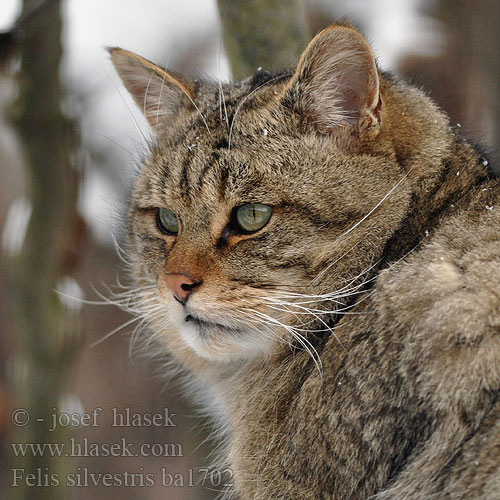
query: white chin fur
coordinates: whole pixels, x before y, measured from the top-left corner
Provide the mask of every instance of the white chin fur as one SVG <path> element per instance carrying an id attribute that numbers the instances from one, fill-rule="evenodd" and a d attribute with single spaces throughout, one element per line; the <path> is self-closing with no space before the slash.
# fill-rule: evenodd
<path id="1" fill-rule="evenodd" d="M 181 337 L 192 350 L 201 357 L 215 361 L 229 362 L 239 360 L 248 360 L 266 356 L 270 353 L 272 341 L 269 337 L 269 333 L 264 334 L 254 330 L 248 330 L 237 332 L 232 332 L 215 328 L 210 328 L 209 331 L 201 332 L 198 326 L 184 323 L 180 329 Z"/>
<path id="2" fill-rule="evenodd" d="M 172 295 L 168 294 L 165 301 L 168 312 L 168 316 L 170 329 L 176 331 L 180 339 L 185 345 L 199 356 L 208 360 L 226 363 L 241 360 L 248 360 L 265 357 L 270 354 L 275 341 L 270 331 L 263 332 L 253 329 L 247 328 L 239 330 L 232 330 L 215 324 L 202 328 L 198 323 L 186 321 L 186 312 L 182 306 L 173 300 Z M 204 301 L 193 301 L 192 311 L 205 318 L 211 307 Z"/>

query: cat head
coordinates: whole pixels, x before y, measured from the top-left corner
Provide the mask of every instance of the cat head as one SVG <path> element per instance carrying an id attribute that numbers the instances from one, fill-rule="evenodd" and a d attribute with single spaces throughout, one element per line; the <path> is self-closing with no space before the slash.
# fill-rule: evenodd
<path id="1" fill-rule="evenodd" d="M 405 180 L 408 173 L 398 160 L 396 127 L 406 128 L 406 151 L 414 138 L 401 106 L 411 115 L 411 105 L 400 103 L 391 83 L 382 78 L 368 43 L 358 31 L 347 25 L 334 25 L 319 33 L 307 47 L 295 70 L 272 75 L 262 71 L 240 82 L 226 83 L 192 80 L 162 68 L 130 52 L 112 48 L 111 58 L 124 84 L 146 116 L 155 136 L 136 182 L 129 211 L 129 241 L 138 295 L 154 334 L 165 341 L 179 357 L 196 356 L 222 363 L 268 355 L 289 344 L 311 350 L 314 338 L 326 334 L 373 274 L 387 242 L 407 212 L 411 193 Z"/>

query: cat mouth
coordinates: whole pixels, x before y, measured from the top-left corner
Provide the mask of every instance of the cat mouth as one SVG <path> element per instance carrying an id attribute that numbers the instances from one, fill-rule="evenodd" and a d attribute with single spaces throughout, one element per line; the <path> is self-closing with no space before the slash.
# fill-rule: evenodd
<path id="1" fill-rule="evenodd" d="M 193 325 L 202 333 L 211 333 L 215 331 L 219 331 L 230 332 L 235 333 L 240 331 L 236 329 L 223 324 L 204 320 L 189 313 L 185 318 L 185 322 Z"/>
<path id="2" fill-rule="evenodd" d="M 227 324 L 208 320 L 192 314 L 185 314 L 184 319 L 184 326 L 180 332 L 188 347 L 202 357 L 211 360 L 220 360 L 227 361 L 239 359 L 249 359 L 258 356 L 265 356 L 269 351 L 270 345 L 269 336 L 262 336 L 261 332 L 249 328 L 245 325 L 231 322 Z"/>

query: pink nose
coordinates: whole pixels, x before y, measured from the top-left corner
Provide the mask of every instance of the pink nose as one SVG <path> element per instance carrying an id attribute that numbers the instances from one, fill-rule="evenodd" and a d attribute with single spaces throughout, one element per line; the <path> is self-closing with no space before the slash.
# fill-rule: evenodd
<path id="1" fill-rule="evenodd" d="M 168 288 L 172 291 L 174 298 L 178 301 L 183 305 L 185 305 L 187 301 L 189 296 L 193 290 L 195 288 L 201 284 L 201 282 L 195 283 L 192 279 L 187 276 L 183 274 L 169 274 L 165 276 L 165 282 Z"/>

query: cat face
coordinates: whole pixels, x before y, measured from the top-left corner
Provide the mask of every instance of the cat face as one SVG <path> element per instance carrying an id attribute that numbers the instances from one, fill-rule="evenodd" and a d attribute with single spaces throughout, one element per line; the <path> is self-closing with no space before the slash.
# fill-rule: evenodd
<path id="1" fill-rule="evenodd" d="M 137 289 L 152 330 L 175 351 L 192 353 L 211 360 L 226 362 L 271 355 L 283 345 L 294 344 L 307 350 L 312 349 L 311 339 L 329 331 L 371 274 L 385 242 L 401 218 L 408 199 L 408 192 L 397 188 L 404 178 L 382 128 L 383 109 L 379 89 L 379 76 L 370 50 L 362 36 L 351 28 L 337 25 L 319 34 L 307 48 L 295 72 L 273 76 L 262 72 L 244 81 L 222 85 L 204 82 L 191 82 L 120 48 L 112 50 L 112 59 L 125 84 L 143 110 L 157 135 L 137 181 L 130 206 L 129 235 Z M 383 203 L 390 194 L 391 204 Z"/>

